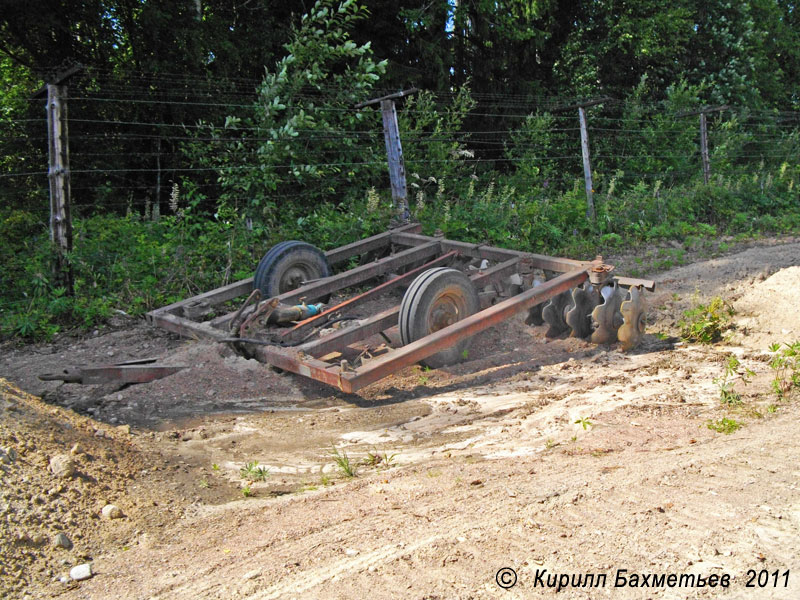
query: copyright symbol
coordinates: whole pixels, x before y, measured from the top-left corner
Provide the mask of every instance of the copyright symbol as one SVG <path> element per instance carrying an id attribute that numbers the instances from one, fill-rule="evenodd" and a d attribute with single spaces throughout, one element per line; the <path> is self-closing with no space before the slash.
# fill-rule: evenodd
<path id="1" fill-rule="evenodd" d="M 498 586 L 504 589 L 510 589 L 517 583 L 517 574 L 512 568 L 504 567 L 497 571 L 495 579 Z"/>

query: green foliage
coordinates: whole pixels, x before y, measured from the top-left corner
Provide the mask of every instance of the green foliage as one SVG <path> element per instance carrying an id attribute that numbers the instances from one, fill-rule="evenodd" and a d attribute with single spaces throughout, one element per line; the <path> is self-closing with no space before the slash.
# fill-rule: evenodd
<path id="1" fill-rule="evenodd" d="M 345 451 L 339 451 L 334 445 L 332 448 L 331 454 L 339 470 L 345 477 L 352 478 L 357 475 L 357 467 L 350 459 Z"/>
<path id="2" fill-rule="evenodd" d="M 769 366 L 775 373 L 772 383 L 772 387 L 778 398 L 783 399 L 787 398 L 793 389 L 800 387 L 800 340 L 792 343 L 777 344 L 772 344 L 769 349 L 773 356 L 770 361 Z"/>
<path id="3" fill-rule="evenodd" d="M 584 431 L 593 426 L 592 422 L 586 417 L 582 417 L 575 420 L 574 424 L 580 424 L 582 427 Z"/>
<path id="4" fill-rule="evenodd" d="M 269 227 L 282 220 L 287 207 L 277 199 L 288 196 L 303 197 L 303 202 L 294 203 L 294 208 L 314 209 L 322 199 L 350 197 L 349 180 L 371 181 L 378 172 L 382 147 L 375 145 L 368 147 L 358 144 L 360 131 L 378 126 L 379 113 L 372 108 L 353 110 L 354 103 L 368 98 L 374 86 L 385 71 L 386 63 L 373 60 L 370 42 L 358 44 L 351 39 L 351 30 L 367 16 L 366 9 L 353 0 L 318 0 L 292 31 L 290 40 L 284 47 L 286 54 L 265 76 L 258 90 L 258 98 L 251 110 L 227 116 L 223 125 L 212 125 L 198 130 L 197 139 L 185 148 L 199 163 L 217 171 L 222 190 L 221 201 L 243 209 Z"/>
<path id="5" fill-rule="evenodd" d="M 736 431 L 742 427 L 744 423 L 725 417 L 715 421 L 708 421 L 707 426 L 710 429 L 719 433 L 730 434 Z"/>
<path id="6" fill-rule="evenodd" d="M 720 400 L 723 404 L 732 405 L 737 405 L 742 403 L 741 395 L 734 389 L 735 381 L 738 378 L 746 385 L 755 374 L 752 370 L 746 368 L 740 373 L 741 364 L 739 360 L 735 355 L 731 354 L 726 360 L 725 365 L 724 375 L 713 380 L 720 390 Z"/>
<path id="7" fill-rule="evenodd" d="M 270 473 L 269 469 L 258 464 L 258 461 L 249 461 L 240 470 L 240 474 L 242 478 L 250 482 L 260 481 L 264 481 L 269 477 Z"/>
<path id="8" fill-rule="evenodd" d="M 40 228 L 32 229 L 30 218 L 15 213 L 0 223 L 0 236 L 8 232 L 8 239 L 17 241 L 0 249 L 6 262 L 2 277 L 3 291 L 0 297 L 0 331 L 3 336 L 36 339 L 48 339 L 63 328 L 90 327 L 109 317 L 113 307 L 134 315 L 249 275 L 254 261 L 256 239 L 233 213 L 221 209 L 215 219 L 195 215 L 189 208 L 179 215 L 162 217 L 159 222 L 143 221 L 137 217 L 98 216 L 74 221 L 74 249 L 69 258 L 74 270 L 75 296 L 67 296 L 64 289 L 54 287 L 50 281 L 50 258 L 52 251 L 46 233 Z"/>
<path id="9" fill-rule="evenodd" d="M 468 114 L 477 105 L 471 95 L 469 86 L 466 84 L 459 87 L 454 93 L 452 101 L 442 106 L 433 93 L 424 90 L 409 98 L 398 115 L 398 125 L 403 143 L 404 160 L 413 180 L 428 180 L 432 178 L 439 180 L 454 181 L 462 178 L 467 182 L 472 170 L 467 160 L 474 158 L 474 153 L 467 149 L 468 134 L 455 136 L 453 132 L 461 132 Z M 419 189 L 418 185 L 412 184 L 412 188 Z"/>
<path id="10" fill-rule="evenodd" d="M 389 469 L 396 466 L 396 460 L 397 454 L 395 453 L 390 454 L 385 451 L 382 453 L 374 449 L 367 452 L 367 456 L 360 463 L 366 466 L 377 468 Z"/>
<path id="11" fill-rule="evenodd" d="M 714 297 L 707 305 L 699 304 L 694 308 L 684 311 L 683 318 L 679 323 L 681 330 L 681 337 L 688 341 L 709 344 L 719 341 L 724 333 L 730 328 L 730 321 L 734 313 L 733 307 L 726 301 L 719 297 Z"/>

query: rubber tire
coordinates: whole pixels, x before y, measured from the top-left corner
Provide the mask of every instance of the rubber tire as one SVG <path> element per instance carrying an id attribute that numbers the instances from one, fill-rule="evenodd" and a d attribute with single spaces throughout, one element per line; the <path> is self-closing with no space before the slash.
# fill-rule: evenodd
<path id="1" fill-rule="evenodd" d="M 459 270 L 446 267 L 428 269 L 416 278 L 406 292 L 401 303 L 398 321 L 401 341 L 405 345 L 418 340 L 432 333 L 428 325 L 430 313 L 436 302 L 446 290 L 456 288 L 461 291 L 464 302 L 464 312 L 458 316 L 457 321 L 476 313 L 481 308 L 477 291 L 469 278 Z M 461 340 L 452 346 L 420 361 L 423 365 L 432 368 L 439 368 L 459 362 L 464 359 L 464 354 L 471 342 L 471 336 Z"/>
<path id="2" fill-rule="evenodd" d="M 254 279 L 254 288 L 261 290 L 262 298 L 272 298 L 296 288 L 281 289 L 281 279 L 288 270 L 298 265 L 302 265 L 309 275 L 308 279 L 317 279 L 330 276 L 330 268 L 324 253 L 313 245 L 300 241 L 292 240 L 278 243 L 269 250 L 260 261 L 256 269 Z M 320 302 L 327 303 L 330 298 L 330 293 L 320 297 L 307 299 L 308 302 Z"/>

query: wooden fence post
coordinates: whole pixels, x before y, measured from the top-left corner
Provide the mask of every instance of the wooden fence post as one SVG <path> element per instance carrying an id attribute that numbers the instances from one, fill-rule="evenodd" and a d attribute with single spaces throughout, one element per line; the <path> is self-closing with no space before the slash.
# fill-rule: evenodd
<path id="1" fill-rule="evenodd" d="M 68 86 L 58 83 L 48 83 L 47 88 L 47 106 L 49 157 L 49 167 L 48 172 L 50 195 L 50 234 L 54 249 L 53 275 L 55 285 L 65 288 L 68 295 L 74 294 L 72 269 L 68 256 L 72 249 L 72 226 L 70 212 L 70 180 L 66 99 Z"/>
<path id="2" fill-rule="evenodd" d="M 83 69 L 83 65 L 77 64 L 51 78 L 49 82 L 34 94 L 33 98 L 46 98 L 47 127 L 49 164 L 48 173 L 50 196 L 50 237 L 54 249 L 53 266 L 53 283 L 59 287 L 63 287 L 68 295 L 74 295 L 74 285 L 72 268 L 68 256 L 72 249 L 72 227 L 70 211 L 70 179 L 67 114 L 68 79 Z"/>
<path id="3" fill-rule="evenodd" d="M 393 200 L 396 211 L 396 217 L 399 221 L 398 225 L 407 223 L 409 216 L 405 170 L 396 109 L 394 100 L 381 100 L 381 110 L 384 129 L 385 144 L 387 152 L 388 166 Z"/>
<path id="4" fill-rule="evenodd" d="M 679 118 L 688 116 L 699 115 L 700 121 L 700 133 L 701 157 L 704 180 L 706 186 L 710 181 L 710 164 L 708 144 L 707 125 L 707 113 L 719 112 L 729 109 L 727 105 L 713 107 L 706 107 L 696 111 L 692 111 L 682 112 L 676 115 Z"/>
<path id="5" fill-rule="evenodd" d="M 582 154 L 585 182 L 585 187 L 587 199 L 587 209 L 586 214 L 588 220 L 596 221 L 596 215 L 593 197 L 593 185 L 590 158 L 588 132 L 585 109 L 582 105 L 579 109 L 579 116 Z"/>
<path id="6" fill-rule="evenodd" d="M 592 222 L 596 222 L 596 211 L 593 196 L 593 185 L 589 146 L 588 129 L 585 109 L 592 106 L 599 105 L 612 99 L 604 96 L 603 98 L 572 104 L 555 108 L 550 112 L 557 112 L 578 109 L 580 128 L 581 145 L 587 203 L 586 218 Z"/>
<path id="7" fill-rule="evenodd" d="M 701 151 L 701 156 L 704 179 L 704 183 L 707 185 L 710 180 L 710 165 L 708 147 L 706 112 L 701 112 L 699 116 L 700 118 L 700 129 Z"/>
<path id="8" fill-rule="evenodd" d="M 395 215 L 390 226 L 395 227 L 408 223 L 410 215 L 407 197 L 407 189 L 403 156 L 395 104 L 395 99 L 405 97 L 417 92 L 416 88 L 399 92 L 357 104 L 356 109 L 365 107 L 380 102 L 384 131 L 392 196 L 395 209 Z"/>

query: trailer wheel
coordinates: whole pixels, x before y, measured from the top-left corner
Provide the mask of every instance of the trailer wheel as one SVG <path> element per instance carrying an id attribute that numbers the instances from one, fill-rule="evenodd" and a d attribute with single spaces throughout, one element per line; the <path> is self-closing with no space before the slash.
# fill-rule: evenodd
<path id="1" fill-rule="evenodd" d="M 400 340 L 406 345 L 448 326 L 477 312 L 480 306 L 478 294 L 470 279 L 460 271 L 452 268 L 440 267 L 425 271 L 416 278 L 406 292 L 401 303 L 399 317 Z M 471 342 L 471 338 L 464 338 L 452 346 L 420 361 L 424 365 L 434 369 L 456 363 L 463 359 Z"/>
<path id="2" fill-rule="evenodd" d="M 260 289 L 264 298 L 274 297 L 302 286 L 304 281 L 319 279 L 330 275 L 330 268 L 324 253 L 313 245 L 300 241 L 284 241 L 274 246 L 266 253 L 257 266 L 254 278 L 254 287 Z M 327 303 L 330 298 L 330 293 L 323 296 L 309 299 L 310 303 L 319 301 Z"/>

